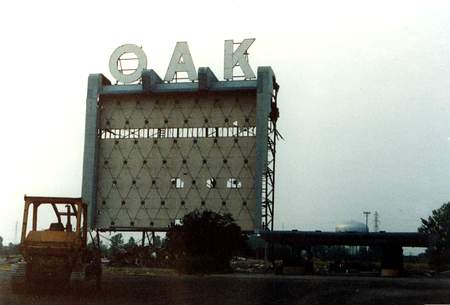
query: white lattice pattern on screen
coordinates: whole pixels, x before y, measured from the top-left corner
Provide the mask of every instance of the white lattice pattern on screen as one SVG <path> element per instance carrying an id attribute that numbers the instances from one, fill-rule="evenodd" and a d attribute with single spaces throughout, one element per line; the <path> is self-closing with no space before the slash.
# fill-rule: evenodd
<path id="1" fill-rule="evenodd" d="M 236 94 L 210 94 L 196 95 L 131 95 L 115 97 L 102 96 L 100 102 L 101 120 L 99 134 L 100 138 L 98 168 L 97 213 L 96 223 L 99 228 L 123 227 L 142 228 L 164 228 L 194 209 L 208 209 L 223 213 L 231 213 L 243 230 L 252 230 L 255 226 L 256 207 L 254 182 L 255 178 L 256 147 L 255 146 L 256 120 L 255 116 L 256 98 L 255 94 L 241 93 L 237 99 Z"/>

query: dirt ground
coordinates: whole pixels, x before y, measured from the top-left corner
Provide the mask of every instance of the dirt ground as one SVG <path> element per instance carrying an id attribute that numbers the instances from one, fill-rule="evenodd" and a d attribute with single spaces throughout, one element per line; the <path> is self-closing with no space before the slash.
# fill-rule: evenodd
<path id="1" fill-rule="evenodd" d="M 153 273 L 146 273 L 138 275 L 107 271 L 104 276 L 102 291 L 88 289 L 78 292 L 73 290 L 67 291 L 60 291 L 50 288 L 18 295 L 13 294 L 9 286 L 9 270 L 0 270 L 0 305 L 85 305 L 107 305 L 136 304 L 173 305 L 177 304 L 188 305 L 280 305 L 306 304 L 310 305 L 319 304 L 364 304 L 368 305 L 395 304 L 450 304 L 450 279 L 410 278 L 386 279 L 373 277 L 339 276 L 295 276 L 231 274 L 227 275 L 193 276 L 182 276 L 171 273 L 165 275 Z"/>

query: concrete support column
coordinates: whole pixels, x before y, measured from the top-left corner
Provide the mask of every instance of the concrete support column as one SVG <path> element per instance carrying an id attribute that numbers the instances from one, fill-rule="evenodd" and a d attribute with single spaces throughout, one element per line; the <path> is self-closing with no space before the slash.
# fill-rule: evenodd
<path id="1" fill-rule="evenodd" d="M 381 276 L 387 277 L 391 277 L 400 276 L 403 271 L 403 248 L 399 245 L 385 245 L 380 249 L 382 249 L 381 258 Z"/>
<path id="2" fill-rule="evenodd" d="M 313 274 L 314 272 L 314 257 L 313 253 L 312 248 L 311 246 L 306 246 L 308 247 L 305 247 L 304 267 L 304 269 L 305 274 Z"/>

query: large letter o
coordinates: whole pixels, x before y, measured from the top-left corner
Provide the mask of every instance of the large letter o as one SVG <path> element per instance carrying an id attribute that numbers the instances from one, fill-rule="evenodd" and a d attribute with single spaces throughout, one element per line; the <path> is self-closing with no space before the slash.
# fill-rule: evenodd
<path id="1" fill-rule="evenodd" d="M 131 83 L 136 81 L 140 79 L 143 70 L 147 68 L 147 59 L 146 55 L 142 49 L 136 45 L 132 44 L 125 44 L 115 49 L 110 58 L 109 64 L 109 68 L 112 75 L 118 82 L 127 83 Z M 138 66 L 134 72 L 130 74 L 125 74 L 119 70 L 117 64 L 121 56 L 126 53 L 131 53 L 135 54 L 138 61 Z"/>

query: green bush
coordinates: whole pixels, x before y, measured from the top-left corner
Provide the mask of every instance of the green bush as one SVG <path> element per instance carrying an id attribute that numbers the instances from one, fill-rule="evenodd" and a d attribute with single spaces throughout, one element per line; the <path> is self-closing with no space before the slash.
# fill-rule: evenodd
<path id="1" fill-rule="evenodd" d="M 450 203 L 445 203 L 438 209 L 432 211 L 432 215 L 427 218 L 429 219 L 421 219 L 422 223 L 421 227 L 418 228 L 418 231 L 426 234 L 431 237 L 431 242 L 426 252 L 429 260 L 429 263 L 438 273 L 449 268 L 450 266 Z"/>
<path id="2" fill-rule="evenodd" d="M 245 248 L 247 239 L 239 227 L 234 221 L 230 214 L 223 215 L 206 210 L 202 211 L 196 210 L 184 216 L 180 224 L 171 226 L 166 236 L 166 247 L 177 270 L 184 273 L 205 273 L 229 271 L 229 263 L 233 255 Z"/>

